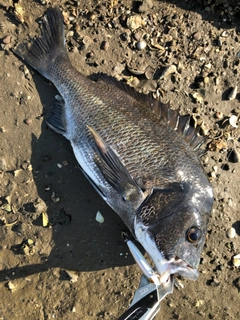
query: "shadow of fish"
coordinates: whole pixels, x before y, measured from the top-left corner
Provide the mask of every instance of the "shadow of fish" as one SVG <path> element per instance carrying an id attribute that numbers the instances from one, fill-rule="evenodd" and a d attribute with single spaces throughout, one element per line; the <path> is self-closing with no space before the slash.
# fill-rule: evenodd
<path id="1" fill-rule="evenodd" d="M 34 40 L 29 50 L 23 43 L 16 50 L 16 54 L 54 84 L 62 96 L 64 101 L 56 101 L 46 122 L 52 129 L 66 137 L 71 143 L 74 153 L 83 172 L 103 198 L 119 215 L 153 260 L 162 282 L 166 282 L 171 274 L 176 273 L 191 279 L 196 279 L 201 250 L 204 244 L 209 216 L 213 201 L 213 190 L 199 162 L 200 147 L 204 140 L 189 123 L 189 116 L 180 116 L 178 112 L 170 109 L 168 105 L 164 104 L 148 95 L 144 95 L 106 75 L 100 74 L 96 82 L 85 77 L 71 65 L 64 43 L 64 34 L 62 14 L 58 8 L 49 8 L 42 24 L 42 36 Z"/>

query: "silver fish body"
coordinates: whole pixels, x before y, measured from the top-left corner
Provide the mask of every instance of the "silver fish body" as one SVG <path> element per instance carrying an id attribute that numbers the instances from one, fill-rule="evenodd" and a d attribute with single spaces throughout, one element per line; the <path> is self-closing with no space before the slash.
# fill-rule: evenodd
<path id="1" fill-rule="evenodd" d="M 56 8 L 49 8 L 42 25 L 42 36 L 34 41 L 30 49 L 20 45 L 15 52 L 55 85 L 63 99 L 63 103 L 56 102 L 47 121 L 50 127 L 64 136 L 70 141 L 75 155 L 83 171 L 104 199 L 120 216 L 154 261 L 163 283 L 167 281 L 170 274 L 177 273 L 192 279 L 196 279 L 198 265 L 207 230 L 207 224 L 213 201 L 213 190 L 199 162 L 198 155 L 192 148 L 198 149 L 202 141 L 193 128 L 189 125 L 188 118 L 179 116 L 178 112 L 170 109 L 159 101 L 140 94 L 109 77 L 100 74 L 98 82 L 85 77 L 72 66 L 64 46 L 64 35 L 61 11 Z"/>

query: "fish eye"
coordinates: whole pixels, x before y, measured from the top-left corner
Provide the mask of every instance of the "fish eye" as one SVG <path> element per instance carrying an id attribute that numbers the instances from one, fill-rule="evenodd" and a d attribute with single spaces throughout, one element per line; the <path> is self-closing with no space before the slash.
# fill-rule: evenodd
<path id="1" fill-rule="evenodd" d="M 194 243 L 198 242 L 201 238 L 202 233 L 200 229 L 196 227 L 192 227 L 189 229 L 188 230 L 186 234 L 186 237 L 189 242 Z"/>

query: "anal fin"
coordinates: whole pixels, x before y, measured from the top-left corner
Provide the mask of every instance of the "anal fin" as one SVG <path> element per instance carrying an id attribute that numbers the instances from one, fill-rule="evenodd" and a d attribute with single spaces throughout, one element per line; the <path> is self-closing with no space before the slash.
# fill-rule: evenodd
<path id="1" fill-rule="evenodd" d="M 63 116 L 64 100 L 58 101 L 60 100 L 56 100 L 53 105 L 49 116 L 48 117 L 46 121 L 49 127 L 58 133 L 62 134 L 63 136 L 65 133 L 65 129 L 64 120 Z"/>

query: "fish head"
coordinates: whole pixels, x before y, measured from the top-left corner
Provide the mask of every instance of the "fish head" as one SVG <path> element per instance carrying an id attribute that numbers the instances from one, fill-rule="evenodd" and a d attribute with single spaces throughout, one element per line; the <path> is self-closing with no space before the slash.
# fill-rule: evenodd
<path id="1" fill-rule="evenodd" d="M 166 189 L 153 189 L 152 191 L 138 209 L 135 220 L 134 230 L 136 238 L 141 243 L 152 259 L 159 274 L 161 283 L 166 283 L 171 274 L 178 274 L 189 279 L 196 280 L 198 276 L 198 268 L 201 252 L 205 242 L 206 237 L 209 214 L 212 208 L 213 200 L 213 193 L 211 187 L 207 180 L 207 185 L 203 190 L 199 188 L 199 190 L 187 184 L 174 184 Z"/>

